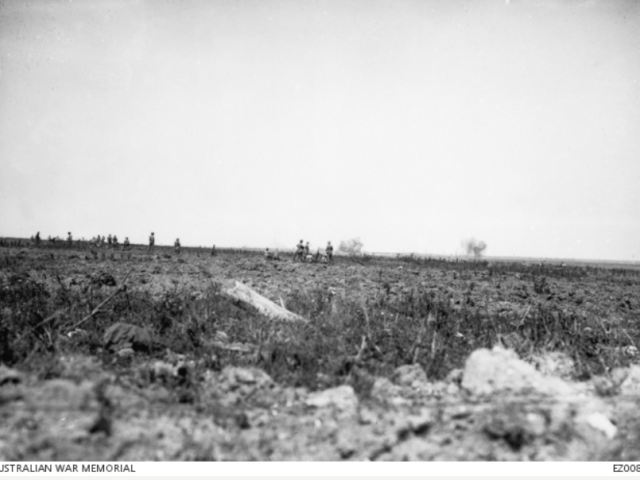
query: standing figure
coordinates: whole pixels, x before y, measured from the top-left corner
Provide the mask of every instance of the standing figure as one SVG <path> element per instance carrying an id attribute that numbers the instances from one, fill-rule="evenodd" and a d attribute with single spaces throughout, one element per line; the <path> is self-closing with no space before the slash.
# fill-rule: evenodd
<path id="1" fill-rule="evenodd" d="M 327 261 L 328 263 L 332 263 L 333 261 L 333 246 L 332 246 L 330 241 L 329 241 L 325 250 L 326 252 Z"/>
<path id="2" fill-rule="evenodd" d="M 107 248 L 110 249 L 111 249 L 112 245 L 112 238 L 111 234 L 108 234 L 107 241 Z"/>
<path id="3" fill-rule="evenodd" d="M 308 240 L 304 247 L 304 257 L 306 258 L 310 253 L 310 246 Z"/>
<path id="4" fill-rule="evenodd" d="M 130 243 L 128 237 L 125 237 L 125 239 L 123 245 L 123 250 L 128 250 L 130 247 Z"/>
<path id="5" fill-rule="evenodd" d="M 174 247 L 175 251 L 176 254 L 180 254 L 180 246 L 181 248 L 180 242 L 178 237 L 174 243 Z"/>
<path id="6" fill-rule="evenodd" d="M 36 246 L 39 246 L 41 241 L 40 235 L 40 231 L 39 233 L 38 231 L 35 237 L 35 242 Z"/>
<path id="7" fill-rule="evenodd" d="M 304 248 L 303 244 L 303 240 L 300 240 L 296 247 L 296 251 L 294 255 L 294 259 L 292 260 L 296 261 L 299 257 L 301 260 L 305 257 L 303 257 Z"/>
<path id="8" fill-rule="evenodd" d="M 68 236 L 67 241 L 69 247 L 71 247 L 73 242 L 73 240 L 71 232 L 68 232 Z"/>
<path id="9" fill-rule="evenodd" d="M 215 257 L 217 253 L 216 252 L 216 248 L 215 243 L 212 247 L 211 254 L 212 257 Z"/>
<path id="10" fill-rule="evenodd" d="M 118 240 L 116 235 L 113 235 L 112 240 L 112 244 L 114 249 L 117 249 L 118 245 Z"/>
<path id="11" fill-rule="evenodd" d="M 155 239 L 154 232 L 152 232 L 149 238 L 149 253 L 153 253 L 155 243 Z"/>

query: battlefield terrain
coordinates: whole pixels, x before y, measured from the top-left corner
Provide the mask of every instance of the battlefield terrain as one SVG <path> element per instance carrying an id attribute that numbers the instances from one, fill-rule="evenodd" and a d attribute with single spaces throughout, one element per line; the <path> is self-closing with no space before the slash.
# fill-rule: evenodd
<path id="1" fill-rule="evenodd" d="M 449 260 L 408 256 L 336 255 L 332 264 L 294 261 L 290 252 L 281 253 L 279 261 L 245 250 L 183 248 L 179 254 L 169 247 L 96 248 L 82 243 L 33 246 L 6 241 L 0 247 L 0 458 L 4 461 L 75 461 L 376 460 L 517 460 L 637 460 L 640 449 L 640 295 L 640 270 L 634 265 L 467 259 Z M 231 293 L 239 284 L 292 316 L 280 318 Z"/>

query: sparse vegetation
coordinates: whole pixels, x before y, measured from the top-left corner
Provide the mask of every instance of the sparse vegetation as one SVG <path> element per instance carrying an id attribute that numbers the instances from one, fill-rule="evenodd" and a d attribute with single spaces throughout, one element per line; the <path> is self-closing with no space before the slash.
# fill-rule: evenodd
<path id="1" fill-rule="evenodd" d="M 463 365 L 473 350 L 502 343 L 525 360 L 549 352 L 562 352 L 574 361 L 573 379 L 580 380 L 610 373 L 614 368 L 629 366 L 636 358 L 640 330 L 637 319 L 640 305 L 634 293 L 640 284 L 639 271 L 479 261 L 449 261 L 411 256 L 395 258 L 367 257 L 362 265 L 339 258 L 334 266 L 265 262 L 261 257 L 220 250 L 215 259 L 186 248 L 179 258 L 164 252 L 151 256 L 141 250 L 98 257 L 76 250 L 60 250 L 54 259 L 43 249 L 32 249 L 25 253 L 3 249 L 5 266 L 0 277 L 0 361 L 9 367 L 36 374 L 41 380 L 66 377 L 63 359 L 73 355 L 96 359 L 102 369 L 133 380 L 139 388 L 162 388 L 168 395 L 166 401 L 191 405 L 204 412 L 214 408 L 221 419 L 238 414 L 205 396 L 205 377 L 230 367 L 259 368 L 284 388 L 319 390 L 344 384 L 351 385 L 364 401 L 368 398 L 375 378 L 390 377 L 397 367 L 407 364 L 420 364 L 431 381 L 441 380 Z M 274 322 L 226 297 L 222 284 L 229 278 L 241 279 L 310 321 L 297 323 Z M 106 329 L 120 321 L 147 331 L 154 340 L 148 348 L 109 346 L 103 338 Z M 98 388 L 101 420 L 95 431 L 111 432 L 112 414 L 105 385 Z M 153 363 L 178 356 L 175 371 Z M 363 243 L 350 242 L 340 251 L 359 252 Z M 289 278 L 297 278 L 293 288 Z"/>

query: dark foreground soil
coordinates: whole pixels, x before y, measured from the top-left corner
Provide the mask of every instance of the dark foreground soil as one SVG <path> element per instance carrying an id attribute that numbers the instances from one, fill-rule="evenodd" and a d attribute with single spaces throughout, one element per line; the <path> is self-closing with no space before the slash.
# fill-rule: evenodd
<path id="1" fill-rule="evenodd" d="M 512 263 L 454 262 L 408 258 L 337 258 L 334 265 L 270 261 L 252 253 L 223 251 L 213 258 L 206 252 L 134 251 L 0 247 L 0 460 L 42 460 L 638 460 L 640 453 L 640 357 L 640 274 L 638 270 Z M 307 320 L 289 323 L 273 320 L 224 294 L 229 281 L 239 281 Z M 126 326 L 124 335 L 105 334 L 116 325 Z"/>

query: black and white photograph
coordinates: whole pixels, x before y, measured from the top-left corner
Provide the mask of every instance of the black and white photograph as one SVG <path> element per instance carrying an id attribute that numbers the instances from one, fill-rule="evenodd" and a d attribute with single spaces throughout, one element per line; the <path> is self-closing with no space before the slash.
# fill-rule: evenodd
<path id="1" fill-rule="evenodd" d="M 472 462 L 515 463 L 515 474 L 526 474 L 533 462 L 596 462 L 608 470 L 640 458 L 640 1 L 631 0 L 0 0 L 0 472 L 28 462 L 94 462 L 125 474 L 141 462 L 247 462 L 274 466 L 276 462 L 406 462 L 421 469 Z"/>

